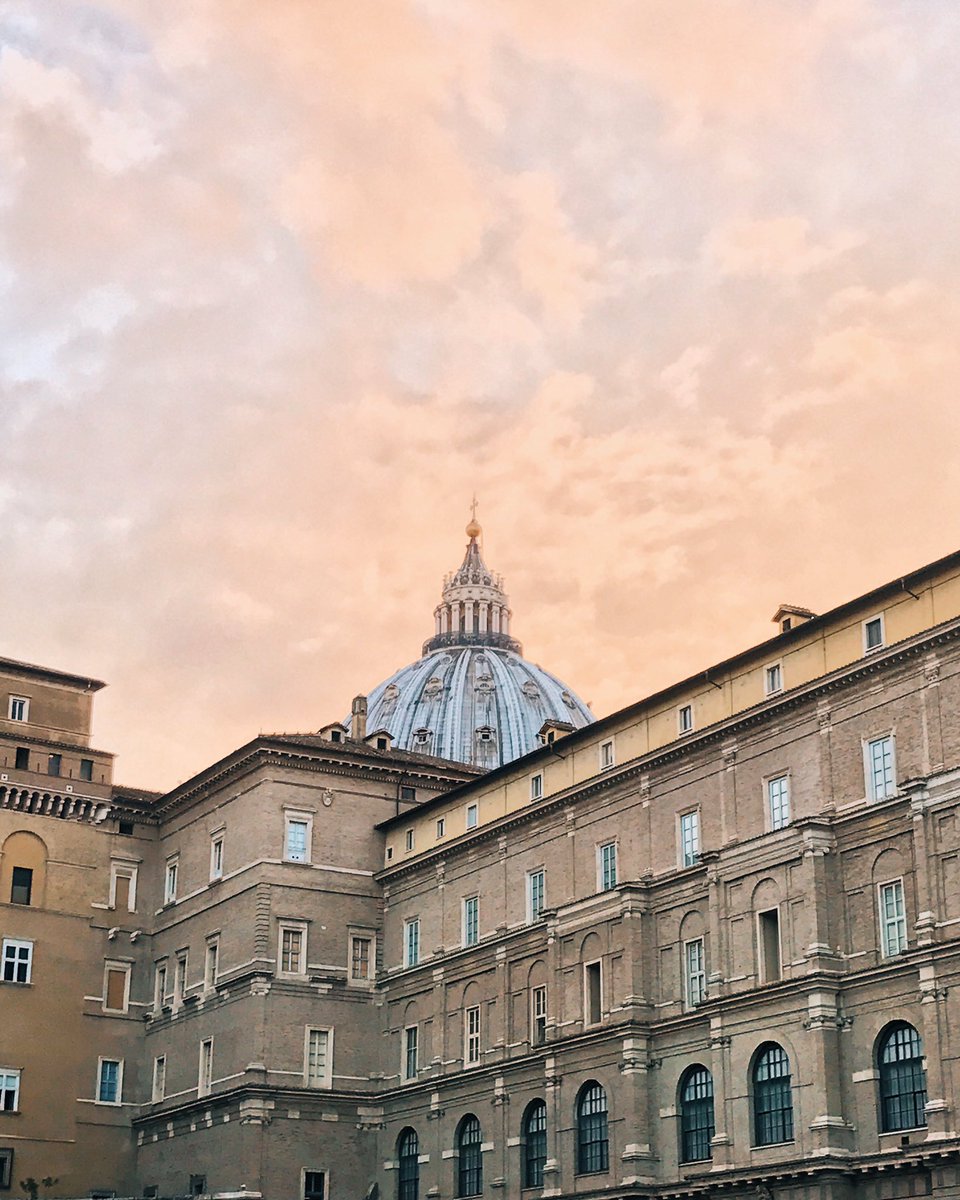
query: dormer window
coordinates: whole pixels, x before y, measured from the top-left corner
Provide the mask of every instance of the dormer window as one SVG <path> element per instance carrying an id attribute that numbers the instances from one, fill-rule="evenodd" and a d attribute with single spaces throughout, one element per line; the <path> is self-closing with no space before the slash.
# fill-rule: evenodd
<path id="1" fill-rule="evenodd" d="M 338 730 L 332 730 L 330 736 L 330 741 L 336 743 L 340 743 L 342 739 L 342 733 Z"/>

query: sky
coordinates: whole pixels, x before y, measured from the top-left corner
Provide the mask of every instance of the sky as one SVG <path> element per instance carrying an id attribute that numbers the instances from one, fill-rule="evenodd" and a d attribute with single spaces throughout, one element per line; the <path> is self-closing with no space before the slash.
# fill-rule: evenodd
<path id="1" fill-rule="evenodd" d="M 0 654 L 108 680 L 96 703 L 94 745 L 115 752 L 120 783 L 169 788 L 262 731 L 309 731 L 348 712 L 350 700 L 419 655 L 445 573 L 461 562 L 471 497 L 477 493 L 488 565 L 504 574 L 525 655 L 560 676 L 602 715 L 773 634 L 772 613 L 782 601 L 822 611 L 955 549 L 960 436 L 960 244 L 960 6 L 949 0 L 481 0 L 1 0 L 0 26 Z"/>

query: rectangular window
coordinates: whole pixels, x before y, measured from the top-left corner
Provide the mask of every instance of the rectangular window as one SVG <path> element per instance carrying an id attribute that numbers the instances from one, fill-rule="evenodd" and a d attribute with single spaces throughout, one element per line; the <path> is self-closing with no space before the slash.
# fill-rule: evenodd
<path id="1" fill-rule="evenodd" d="M 415 848 L 415 830 L 412 828 L 406 830 L 405 835 L 405 850 L 409 852 L 413 851 Z"/>
<path id="2" fill-rule="evenodd" d="M 130 968 L 129 964 L 107 963 L 105 967 L 103 1008 L 108 1011 L 119 1012 L 124 1012 L 128 1010 L 129 1000 Z"/>
<path id="3" fill-rule="evenodd" d="M 530 799 L 532 803 L 543 799 L 543 777 L 542 773 L 537 773 L 530 778 Z"/>
<path id="4" fill-rule="evenodd" d="M 162 1055 L 155 1058 L 154 1065 L 152 1087 L 152 1102 L 157 1103 L 163 1100 L 165 1095 L 166 1057 Z"/>
<path id="5" fill-rule="evenodd" d="M 879 614 L 863 622 L 863 640 L 864 652 L 868 653 L 883 647 L 885 642 L 884 624 L 883 615 Z"/>
<path id="6" fill-rule="evenodd" d="M 420 923 L 418 918 L 404 922 L 404 967 L 416 966 L 419 961 L 420 935 Z"/>
<path id="7" fill-rule="evenodd" d="M 15 753 L 15 768 L 21 770 L 29 770 L 29 749 L 26 747 L 17 747 Z"/>
<path id="8" fill-rule="evenodd" d="M 285 818 L 284 859 L 289 862 L 300 863 L 308 863 L 310 859 L 310 846 L 312 827 L 312 820 L 304 815 L 289 815 Z"/>
<path id="9" fill-rule="evenodd" d="M 532 988 L 531 995 L 531 1043 L 535 1046 L 543 1045 L 546 1041 L 547 1023 L 547 989 L 545 985 L 540 985 Z"/>
<path id="10" fill-rule="evenodd" d="M 478 804 L 469 804 L 466 810 L 466 829 L 471 830 L 477 827 L 478 823 Z"/>
<path id="11" fill-rule="evenodd" d="M 693 731 L 693 710 L 692 705 L 688 704 L 679 707 L 677 711 L 678 731 L 681 735 Z"/>
<path id="12" fill-rule="evenodd" d="M 782 974 L 779 917 L 779 909 L 775 908 L 757 913 L 759 962 L 761 982 L 767 983 L 779 980 Z"/>
<path id="13" fill-rule="evenodd" d="M 8 719 L 15 721 L 27 721 L 29 716 L 29 699 L 22 697 L 10 695 L 9 699 L 8 714 Z"/>
<path id="14" fill-rule="evenodd" d="M 471 946 L 477 944 L 479 937 L 479 899 L 476 895 L 463 899 L 462 924 L 462 945 Z"/>
<path id="15" fill-rule="evenodd" d="M 688 867 L 698 864 L 700 855 L 700 839 L 699 810 L 694 810 L 689 812 L 681 814 L 679 818 L 680 844 L 680 862 L 682 867 Z"/>
<path id="16" fill-rule="evenodd" d="M 326 1200 L 326 1173 L 322 1171 L 306 1170 L 303 1173 L 303 1195 L 302 1200 Z"/>
<path id="17" fill-rule="evenodd" d="M 598 846 L 598 891 L 613 889 L 618 883 L 617 866 L 617 842 L 609 842 Z"/>
<path id="18" fill-rule="evenodd" d="M 178 875 L 179 865 L 178 858 L 173 858 L 167 861 L 166 865 L 164 881 L 164 904 L 174 903 L 177 897 Z"/>
<path id="19" fill-rule="evenodd" d="M 224 863 L 224 837 L 223 833 L 218 833 L 211 836 L 210 855 L 210 881 L 221 879 L 223 875 Z"/>
<path id="20" fill-rule="evenodd" d="M 414 1025 L 404 1028 L 404 1080 L 410 1080 L 416 1079 L 418 1072 L 418 1026 Z"/>
<path id="21" fill-rule="evenodd" d="M 49 753 L 47 771 L 48 775 L 55 776 L 60 776 L 62 767 L 62 755 L 59 753 Z"/>
<path id="22" fill-rule="evenodd" d="M 891 957 L 899 954 L 907 948 L 907 929 L 903 885 L 901 879 L 879 885 L 879 896 L 882 952 L 884 957 Z"/>
<path id="23" fill-rule="evenodd" d="M 706 997 L 706 977 L 704 943 L 703 938 L 697 938 L 684 943 L 684 990 L 687 1007 L 692 1008 L 703 1002 Z"/>
<path id="24" fill-rule="evenodd" d="M 372 938 L 363 936 L 352 936 L 351 941 L 351 980 L 367 980 L 371 978 L 371 960 Z"/>
<path id="25" fill-rule="evenodd" d="M 83 781 L 91 782 L 93 778 L 93 769 L 94 765 L 93 760 L 87 759 L 81 759 L 79 766 L 79 778 Z"/>
<path id="26" fill-rule="evenodd" d="M 527 918 L 530 923 L 539 920 L 545 905 L 545 871 L 543 867 L 527 873 Z"/>
<path id="27" fill-rule="evenodd" d="M 439 818 L 436 823 L 436 836 L 438 839 L 445 836 L 445 818 Z"/>
<path id="28" fill-rule="evenodd" d="M 615 764 L 615 760 L 614 741 L 611 739 L 601 743 L 599 748 L 600 764 L 600 770 L 606 770 L 611 769 Z"/>
<path id="29" fill-rule="evenodd" d="M 11 876 L 11 890 L 10 903 L 28 906 L 31 904 L 33 873 L 33 869 L 13 866 Z"/>
<path id="30" fill-rule="evenodd" d="M 122 1060 L 113 1060 L 100 1058 L 99 1063 L 97 1089 L 97 1103 L 120 1105 L 122 1092 Z"/>
<path id="31" fill-rule="evenodd" d="M 305 1085 L 311 1087 L 330 1087 L 332 1083 L 332 1031 L 328 1028 L 319 1028 L 307 1027 L 305 1034 Z"/>
<path id="32" fill-rule="evenodd" d="M 892 734 L 886 736 L 868 741 L 865 752 L 868 795 L 871 800 L 881 800 L 896 794 L 894 758 L 894 740 Z"/>
<path id="33" fill-rule="evenodd" d="M 155 974 L 155 1008 L 158 1009 L 162 1008 L 166 1000 L 167 986 L 167 968 L 165 964 L 157 964 Z"/>
<path id="34" fill-rule="evenodd" d="M 301 926 L 281 925 L 280 932 L 279 960 L 281 973 L 288 974 L 301 975 L 305 973 L 305 952 L 306 930 Z"/>
<path id="35" fill-rule="evenodd" d="M 480 1006 L 473 1006 L 465 1009 L 464 1020 L 465 1039 L 464 1052 L 464 1065 L 474 1065 L 480 1063 L 480 1027 L 481 1013 Z"/>
<path id="36" fill-rule="evenodd" d="M 764 674 L 765 684 L 765 691 L 767 695 L 772 695 L 782 691 L 783 687 L 782 667 L 780 663 L 777 663 L 766 666 Z"/>
<path id="37" fill-rule="evenodd" d="M 14 1153 L 13 1148 L 0 1148 L 0 1189 L 9 1189 L 12 1184 L 13 1171 L 12 1168 Z"/>
<path id="38" fill-rule="evenodd" d="M 0 1067 L 0 1111 L 19 1111 L 20 1070 L 5 1068 Z"/>
<path id="39" fill-rule="evenodd" d="M 33 942 L 25 940 L 4 939 L 2 945 L 2 978 L 4 982 L 26 984 L 31 983 Z"/>
<path id="40" fill-rule="evenodd" d="M 600 1023 L 602 1016 L 602 969 L 600 960 L 592 963 L 584 964 L 584 1023 L 590 1025 Z"/>
<path id="41" fill-rule="evenodd" d="M 188 951 L 185 950 L 177 953 L 175 965 L 174 998 L 177 1004 L 182 1003 L 186 993 L 187 981 L 188 957 Z"/>
<path id="42" fill-rule="evenodd" d="M 110 907 L 121 912 L 136 912 L 136 891 L 137 869 L 133 867 L 119 866 L 112 863 L 111 870 L 111 884 Z"/>
<path id="43" fill-rule="evenodd" d="M 775 830 L 786 827 L 791 822 L 791 815 L 789 789 L 789 778 L 786 774 L 767 780 L 767 793 L 770 828 Z"/>
<path id="44" fill-rule="evenodd" d="M 412 802 L 416 800 L 416 787 L 409 785 L 400 785 L 400 800 L 406 802 Z"/>
<path id="45" fill-rule="evenodd" d="M 219 963 L 219 937 L 210 937 L 207 942 L 205 951 L 204 970 L 204 990 L 210 992 L 216 987 Z"/>
<path id="46" fill-rule="evenodd" d="M 200 1047 L 198 1077 L 198 1096 L 208 1095 L 211 1091 L 213 1079 L 213 1039 L 209 1038 L 201 1041 Z"/>

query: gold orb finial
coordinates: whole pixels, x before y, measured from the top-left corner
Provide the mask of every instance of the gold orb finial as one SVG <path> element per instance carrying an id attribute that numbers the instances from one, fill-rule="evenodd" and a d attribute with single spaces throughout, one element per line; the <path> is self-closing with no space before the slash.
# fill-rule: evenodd
<path id="1" fill-rule="evenodd" d="M 471 505 L 471 518 L 466 527 L 465 531 L 468 537 L 472 540 L 480 536 L 482 529 L 476 518 L 477 502 L 476 496 L 474 496 Z"/>

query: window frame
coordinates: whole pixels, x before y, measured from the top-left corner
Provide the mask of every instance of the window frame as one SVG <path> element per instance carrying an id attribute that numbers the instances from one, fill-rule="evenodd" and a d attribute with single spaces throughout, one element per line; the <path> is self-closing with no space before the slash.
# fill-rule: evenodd
<path id="1" fill-rule="evenodd" d="M 862 646 L 864 655 L 869 655 L 886 648 L 886 636 L 884 612 L 882 611 L 862 620 Z M 870 627 L 879 624 L 880 640 L 871 646 L 869 639 L 870 635 Z"/>
<path id="2" fill-rule="evenodd" d="M 548 1158 L 547 1145 L 547 1105 L 543 1098 L 537 1097 L 529 1102 L 524 1111 L 521 1122 L 521 1188 L 525 1190 L 544 1187 L 544 1170 Z M 533 1120 L 537 1120 L 537 1128 L 532 1128 Z"/>
<path id="3" fill-rule="evenodd" d="M 100 1056 L 98 1060 L 96 1083 L 95 1103 L 99 1105 L 120 1108 L 123 1103 L 123 1092 L 124 1058 L 116 1059 Z M 116 1065 L 117 1069 L 116 1088 L 116 1099 L 108 1100 L 102 1098 L 104 1080 L 103 1069 L 106 1063 Z"/>
<path id="4" fill-rule="evenodd" d="M 677 813 L 677 833 L 678 865 L 680 869 L 685 869 L 699 865 L 702 852 L 700 817 L 700 808 L 699 806 Z M 692 836 L 687 836 L 688 829 L 692 831 Z M 688 842 L 692 848 L 688 853 Z"/>
<path id="5" fill-rule="evenodd" d="M 405 919 L 403 923 L 403 932 L 402 963 L 404 968 L 411 968 L 420 964 L 420 920 L 419 915 Z"/>
<path id="6" fill-rule="evenodd" d="M 419 1200 L 419 1185 L 420 1147 L 418 1134 L 411 1126 L 404 1127 L 398 1136 L 396 1146 L 397 1178 L 397 1200 Z"/>
<path id="7" fill-rule="evenodd" d="M 34 873 L 33 867 L 25 867 L 21 865 L 13 865 L 11 869 L 10 884 L 10 903 L 23 907 L 33 907 Z M 19 899 L 15 898 L 18 888 L 26 893 L 26 899 Z M 26 884 L 22 882 L 23 875 L 28 877 Z M 18 884 L 17 879 L 19 875 L 22 881 Z"/>
<path id="8" fill-rule="evenodd" d="M 348 970 L 350 983 L 355 986 L 371 982 L 375 977 L 376 947 L 376 937 L 374 931 L 350 930 L 348 934 Z M 367 945 L 365 974 L 355 974 L 354 968 L 357 958 L 354 948 L 355 944 L 364 941 Z"/>
<path id="9" fill-rule="evenodd" d="M 410 827 L 405 830 L 404 838 L 405 836 L 405 852 L 410 853 L 415 851 L 415 831 L 414 827 Z"/>
<path id="10" fill-rule="evenodd" d="M 278 977 L 301 980 L 307 978 L 309 974 L 308 965 L 308 925 L 307 921 L 283 918 L 278 918 L 276 973 Z M 287 969 L 283 966 L 284 958 L 284 939 L 286 934 L 299 934 L 298 970 Z"/>
<path id="11" fill-rule="evenodd" d="M 711 1161 L 713 1157 L 711 1144 L 716 1131 L 715 1120 L 715 1096 L 712 1073 L 706 1066 L 698 1062 L 687 1067 L 679 1079 L 677 1105 L 679 1121 L 679 1163 L 683 1165 Z M 703 1094 L 685 1095 L 691 1088 L 698 1089 Z"/>
<path id="12" fill-rule="evenodd" d="M 109 906 L 111 910 L 133 913 L 137 912 L 138 866 L 127 862 L 111 861 L 111 868 L 109 894 Z M 128 900 L 126 909 L 117 909 L 117 883 L 120 878 L 129 879 Z"/>
<path id="13" fill-rule="evenodd" d="M 877 1038 L 875 1056 L 877 1075 L 878 1125 L 880 1134 L 899 1133 L 926 1128 L 928 1124 L 925 1111 L 928 1099 L 926 1063 L 922 1037 L 918 1029 L 906 1020 L 895 1020 L 887 1024 Z M 909 1032 L 917 1053 L 909 1057 L 899 1055 L 886 1059 L 887 1048 L 895 1044 L 902 1046 L 902 1040 L 897 1036 Z M 921 1117 L 920 1122 L 902 1123 L 912 1117 Z"/>
<path id="14" fill-rule="evenodd" d="M 577 1096 L 575 1110 L 576 1155 L 575 1172 L 577 1176 L 609 1172 L 609 1101 L 606 1090 L 599 1081 L 591 1080 L 582 1085 Z M 598 1106 L 587 1111 L 587 1102 Z"/>
<path id="15" fill-rule="evenodd" d="M 764 784 L 767 828 L 772 832 L 785 828 L 792 823 L 792 795 L 790 771 L 776 773 L 764 778 Z M 774 814 L 774 799 L 772 790 L 775 784 L 780 782 L 784 784 L 779 806 L 781 817 L 785 810 L 786 819 L 776 820 Z"/>
<path id="16" fill-rule="evenodd" d="M 217 933 L 208 935 L 205 940 L 204 965 L 204 975 L 203 980 L 204 990 L 207 994 L 216 990 L 219 973 L 219 961 L 220 935 Z"/>
<path id="17" fill-rule="evenodd" d="M 474 1113 L 468 1113 L 463 1116 L 457 1127 L 455 1141 L 456 1151 L 456 1195 L 458 1199 L 482 1195 L 483 1189 L 483 1141 L 482 1126 Z M 469 1161 L 464 1163 L 465 1149 L 469 1151 Z M 469 1130 L 470 1142 L 465 1140 Z"/>
<path id="18" fill-rule="evenodd" d="M 7 1112 L 20 1112 L 20 1096 L 22 1076 L 22 1069 L 0 1066 L 0 1113 Z M 13 1097 L 12 1104 L 6 1104 L 6 1098 L 11 1092 Z M 7 1083 L 13 1079 L 12 1087 Z"/>
<path id="19" fill-rule="evenodd" d="M 181 1005 L 186 997 L 187 987 L 187 977 L 189 965 L 189 948 L 185 948 L 176 952 L 174 966 L 174 983 L 173 998 L 175 1006 Z"/>
<path id="20" fill-rule="evenodd" d="M 25 986 L 32 983 L 32 971 L 35 942 L 30 939 L 3 937 L 2 942 L 2 950 L 0 950 L 0 977 L 3 983 L 8 983 L 17 986 Z M 26 957 L 22 958 L 16 953 L 8 956 L 8 949 L 16 951 L 27 949 Z M 18 973 L 21 965 L 25 966 L 25 979 L 19 979 L 15 977 Z M 8 962 L 11 968 L 11 978 L 7 978 Z"/>
<path id="21" fill-rule="evenodd" d="M 479 909 L 480 898 L 478 892 L 472 895 L 463 897 L 461 905 L 461 947 L 466 948 L 475 946 L 480 942 Z"/>
<path id="22" fill-rule="evenodd" d="M 782 981 L 784 977 L 783 940 L 783 930 L 781 918 L 781 911 L 782 905 L 779 903 L 769 908 L 755 910 L 755 930 L 758 976 L 758 980 L 762 985 Z M 776 913 L 777 936 L 777 954 L 778 974 L 774 977 L 769 976 L 766 949 L 763 931 L 765 927 L 762 918 L 771 913 Z"/>
<path id="23" fill-rule="evenodd" d="M 463 1062 L 464 1068 L 479 1066 L 482 1060 L 482 1021 L 481 1004 L 466 1006 L 463 1011 Z"/>
<path id="24" fill-rule="evenodd" d="M 546 1044 L 549 1006 L 548 989 L 545 983 L 531 986 L 530 993 L 530 1046 L 541 1046 Z M 538 1036 L 539 1031 L 542 1027 L 542 1037 Z M 540 1003 L 542 997 L 542 1012 Z"/>
<path id="25" fill-rule="evenodd" d="M 615 738 L 611 737 L 598 744 L 598 754 L 599 770 L 602 772 L 613 769 L 616 765 L 616 761 Z"/>
<path id="26" fill-rule="evenodd" d="M 319 1196 L 319 1200 L 328 1200 L 330 1185 L 330 1173 L 327 1169 L 301 1167 L 300 1196 L 302 1200 L 318 1200 L 318 1195 L 316 1189 L 310 1189 L 309 1194 L 307 1187 L 307 1176 L 322 1176 L 323 1185 Z"/>
<path id="27" fill-rule="evenodd" d="M 284 817 L 282 859 L 283 863 L 308 866 L 312 864 L 313 812 L 293 808 L 284 810 Z M 291 851 L 290 831 L 293 825 L 305 825 L 303 857 L 293 857 L 299 851 Z"/>
<path id="28" fill-rule="evenodd" d="M 877 909 L 880 938 L 880 956 L 884 959 L 894 959 L 909 949 L 909 930 L 907 918 L 906 893 L 903 875 L 889 880 L 878 882 L 876 886 L 877 894 Z M 899 896 L 900 914 L 891 919 L 885 915 L 884 895 L 885 889 L 897 889 Z M 892 943 L 887 939 L 890 927 L 895 925 L 898 929 L 896 949 L 891 948 Z"/>
<path id="29" fill-rule="evenodd" d="M 900 793 L 897 784 L 897 767 L 896 738 L 892 730 L 883 734 L 863 740 L 863 759 L 867 801 L 871 803 L 879 803 L 895 797 Z M 873 760 L 873 747 L 880 745 L 889 742 L 889 780 L 884 767 L 884 791 L 880 795 L 876 789 L 876 777 Z"/>
<path id="30" fill-rule="evenodd" d="M 436 825 L 436 839 L 439 839 L 445 836 L 445 817 L 437 818 Z"/>
<path id="31" fill-rule="evenodd" d="M 706 947 L 705 936 L 700 936 L 683 941 L 683 990 L 685 1007 L 694 1010 L 708 998 L 707 981 Z M 699 945 L 699 969 L 693 970 L 691 964 L 691 949 Z M 694 981 L 699 981 L 695 990 Z"/>
<path id="32" fill-rule="evenodd" d="M 163 902 L 165 906 L 176 903 L 179 883 L 179 866 L 180 858 L 179 852 L 167 857 L 165 861 Z"/>
<path id="33" fill-rule="evenodd" d="M 583 1028 L 592 1028 L 600 1025 L 603 1020 L 604 976 L 603 957 L 597 959 L 593 959 L 582 964 L 582 1000 Z M 597 971 L 598 983 L 597 1008 L 597 1016 L 593 1016 L 592 972 L 595 967 Z"/>
<path id="34" fill-rule="evenodd" d="M 542 913 L 547 906 L 546 901 L 545 886 L 546 874 L 545 867 L 540 866 L 526 871 L 526 915 L 528 924 L 532 924 L 542 919 Z M 536 880 L 540 880 L 537 887 Z"/>
<path id="35" fill-rule="evenodd" d="M 167 986 L 169 977 L 168 960 L 166 957 L 154 963 L 154 1003 L 157 1010 L 162 1009 L 167 1002 Z"/>
<path id="36" fill-rule="evenodd" d="M 166 1054 L 154 1056 L 154 1061 L 151 1085 L 151 1103 L 161 1103 L 166 1097 Z"/>
<path id="37" fill-rule="evenodd" d="M 214 1038 L 212 1035 L 201 1040 L 199 1050 L 197 1096 L 200 1098 L 211 1094 L 213 1086 L 213 1066 Z"/>
<path id="38" fill-rule="evenodd" d="M 601 843 L 597 843 L 596 853 L 597 857 L 597 891 L 602 892 L 615 889 L 619 885 L 618 839 L 614 838 Z M 607 850 L 612 850 L 612 874 L 611 881 L 607 882 L 608 873 L 604 855 Z"/>
<path id="39" fill-rule="evenodd" d="M 465 809 L 465 831 L 469 832 L 479 827 L 479 805 L 476 801 L 467 805 Z"/>
<path id="40" fill-rule="evenodd" d="M 10 693 L 8 696 L 8 720 L 23 723 L 30 723 L 29 715 L 31 698 L 16 694 Z"/>
<path id="41" fill-rule="evenodd" d="M 303 1086 L 315 1090 L 329 1090 L 333 1085 L 334 1035 L 334 1026 L 307 1024 L 304 1029 Z M 325 1034 L 326 1038 L 323 1073 L 315 1078 L 311 1075 L 310 1055 L 312 1038 L 316 1034 Z"/>
<path id="42" fill-rule="evenodd" d="M 544 798 L 544 779 L 543 772 L 537 772 L 530 777 L 530 793 L 529 798 L 531 803 L 539 802 Z"/>
<path id="43" fill-rule="evenodd" d="M 2 1147 L 0 1150 L 0 1190 L 8 1190 L 12 1187 L 13 1169 L 13 1165 L 15 1152 L 13 1147 Z"/>
<path id="44" fill-rule="evenodd" d="M 210 848 L 209 883 L 221 880 L 224 876 L 225 831 L 221 829 L 210 834 Z"/>
<path id="45" fill-rule="evenodd" d="M 678 706 L 676 711 L 677 717 L 677 728 L 678 736 L 684 736 L 693 732 L 695 725 L 693 703 L 689 702 Z"/>
<path id="46" fill-rule="evenodd" d="M 401 1046 L 402 1057 L 401 1064 L 401 1081 L 406 1082 L 417 1080 L 419 1073 L 419 1023 L 414 1023 L 403 1027 L 403 1036 Z"/>
<path id="47" fill-rule="evenodd" d="M 789 1056 L 780 1044 L 775 1042 L 764 1042 L 755 1051 L 750 1070 L 751 1114 L 751 1144 L 754 1148 L 795 1143 L 795 1127 L 792 1078 L 792 1068 Z M 759 1073 L 764 1062 L 774 1049 L 781 1056 L 776 1065 L 786 1064 L 786 1072 L 760 1079 Z M 768 1137 L 761 1130 L 761 1121 L 766 1121 L 768 1129 L 789 1134 L 781 1138 Z M 780 1089 L 781 1103 L 776 1108 L 771 1104 L 761 1108 L 761 1101 L 766 1102 L 768 1097 L 775 1097 L 776 1089 Z M 787 1104 L 782 1104 L 784 1090 L 788 1100 Z"/>
<path id="48" fill-rule="evenodd" d="M 763 671 L 764 687 L 764 694 L 768 697 L 778 695 L 784 691 L 784 684 L 783 661 L 780 659 L 764 665 Z"/>
<path id="49" fill-rule="evenodd" d="M 124 961 L 107 959 L 104 963 L 102 994 L 102 1010 L 107 1013 L 125 1013 L 129 1011 L 132 970 L 132 964 Z M 123 974 L 124 980 L 122 1006 L 118 1008 L 108 1007 L 109 977 L 111 973 Z"/>

